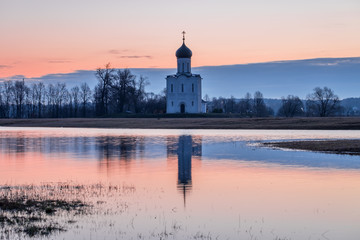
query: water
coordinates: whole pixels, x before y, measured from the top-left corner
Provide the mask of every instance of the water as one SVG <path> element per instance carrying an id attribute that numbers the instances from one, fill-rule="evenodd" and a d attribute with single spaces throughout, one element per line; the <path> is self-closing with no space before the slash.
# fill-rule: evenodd
<path id="1" fill-rule="evenodd" d="M 50 236 L 55 239 L 358 239 L 360 235 L 360 156 L 354 156 L 273 149 L 259 146 L 262 141 L 280 141 L 292 139 L 316 139 L 359 138 L 360 131 L 230 130 L 185 130 L 93 129 L 29 128 L 0 128 L 0 186 L 38 185 L 61 182 L 91 186 L 97 184 L 122 186 L 127 191 L 111 194 L 84 195 L 84 200 L 102 203 L 96 205 L 98 210 L 89 216 L 76 216 L 76 223 L 68 226 L 68 231 Z"/>

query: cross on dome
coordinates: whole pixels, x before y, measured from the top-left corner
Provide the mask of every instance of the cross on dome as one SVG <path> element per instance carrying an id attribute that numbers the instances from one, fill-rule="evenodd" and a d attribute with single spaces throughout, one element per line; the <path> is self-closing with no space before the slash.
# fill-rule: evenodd
<path id="1" fill-rule="evenodd" d="M 185 40 L 185 36 L 186 32 L 184 31 L 182 32 L 183 36 L 183 43 Z"/>
<path id="2" fill-rule="evenodd" d="M 183 42 L 183 43 L 181 47 L 176 51 L 176 57 L 179 58 L 191 58 L 192 56 L 192 52 L 185 44 L 185 36 L 186 32 L 184 31 L 182 31 L 183 39 L 182 38 Z"/>

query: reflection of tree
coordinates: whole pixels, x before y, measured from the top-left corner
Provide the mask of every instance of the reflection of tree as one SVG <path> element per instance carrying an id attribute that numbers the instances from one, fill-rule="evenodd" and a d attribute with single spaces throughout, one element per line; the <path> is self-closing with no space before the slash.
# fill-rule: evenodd
<path id="1" fill-rule="evenodd" d="M 138 158 L 143 159 L 145 152 L 145 137 L 139 136 L 103 136 L 95 138 L 96 151 L 98 155 L 98 159 L 100 163 L 99 167 L 104 169 L 108 172 L 116 170 L 124 167 L 127 172 L 131 165 L 130 163 Z"/>
<path id="2" fill-rule="evenodd" d="M 126 162 L 130 161 L 136 158 L 136 152 L 138 143 L 143 141 L 144 139 L 130 136 L 118 137 L 106 136 L 104 137 L 99 137 L 95 140 L 97 148 L 99 155 L 99 160 L 122 160 Z M 140 144 L 141 147 L 144 144 Z"/>

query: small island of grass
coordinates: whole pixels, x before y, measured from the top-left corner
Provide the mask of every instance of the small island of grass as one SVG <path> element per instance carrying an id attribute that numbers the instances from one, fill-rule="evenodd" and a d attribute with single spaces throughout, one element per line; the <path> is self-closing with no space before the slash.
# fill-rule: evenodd
<path id="1" fill-rule="evenodd" d="M 274 142 L 269 142 L 263 143 L 265 146 L 279 148 L 299 150 L 303 150 L 321 152 L 340 154 L 356 155 L 360 155 L 360 139 L 353 139 L 349 140 L 320 140 L 300 141 L 296 141 Z"/>

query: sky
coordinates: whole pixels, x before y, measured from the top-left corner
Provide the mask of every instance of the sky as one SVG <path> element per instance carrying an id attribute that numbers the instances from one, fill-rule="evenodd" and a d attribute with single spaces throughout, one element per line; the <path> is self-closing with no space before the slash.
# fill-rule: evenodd
<path id="1" fill-rule="evenodd" d="M 360 57 L 360 0 L 354 0 L 250 0 L 216 0 L 184 0 L 180 1 L 160 0 L 41 0 L 0 0 L 0 78 L 22 75 L 27 78 L 40 77 L 47 74 L 70 73 L 79 70 L 94 70 L 110 62 L 113 67 L 120 68 L 174 68 L 176 64 L 175 52 L 182 42 L 181 31 L 186 30 L 186 43 L 193 50 L 192 65 L 196 67 L 239 64 L 285 60 L 291 60 L 328 57 Z"/>

